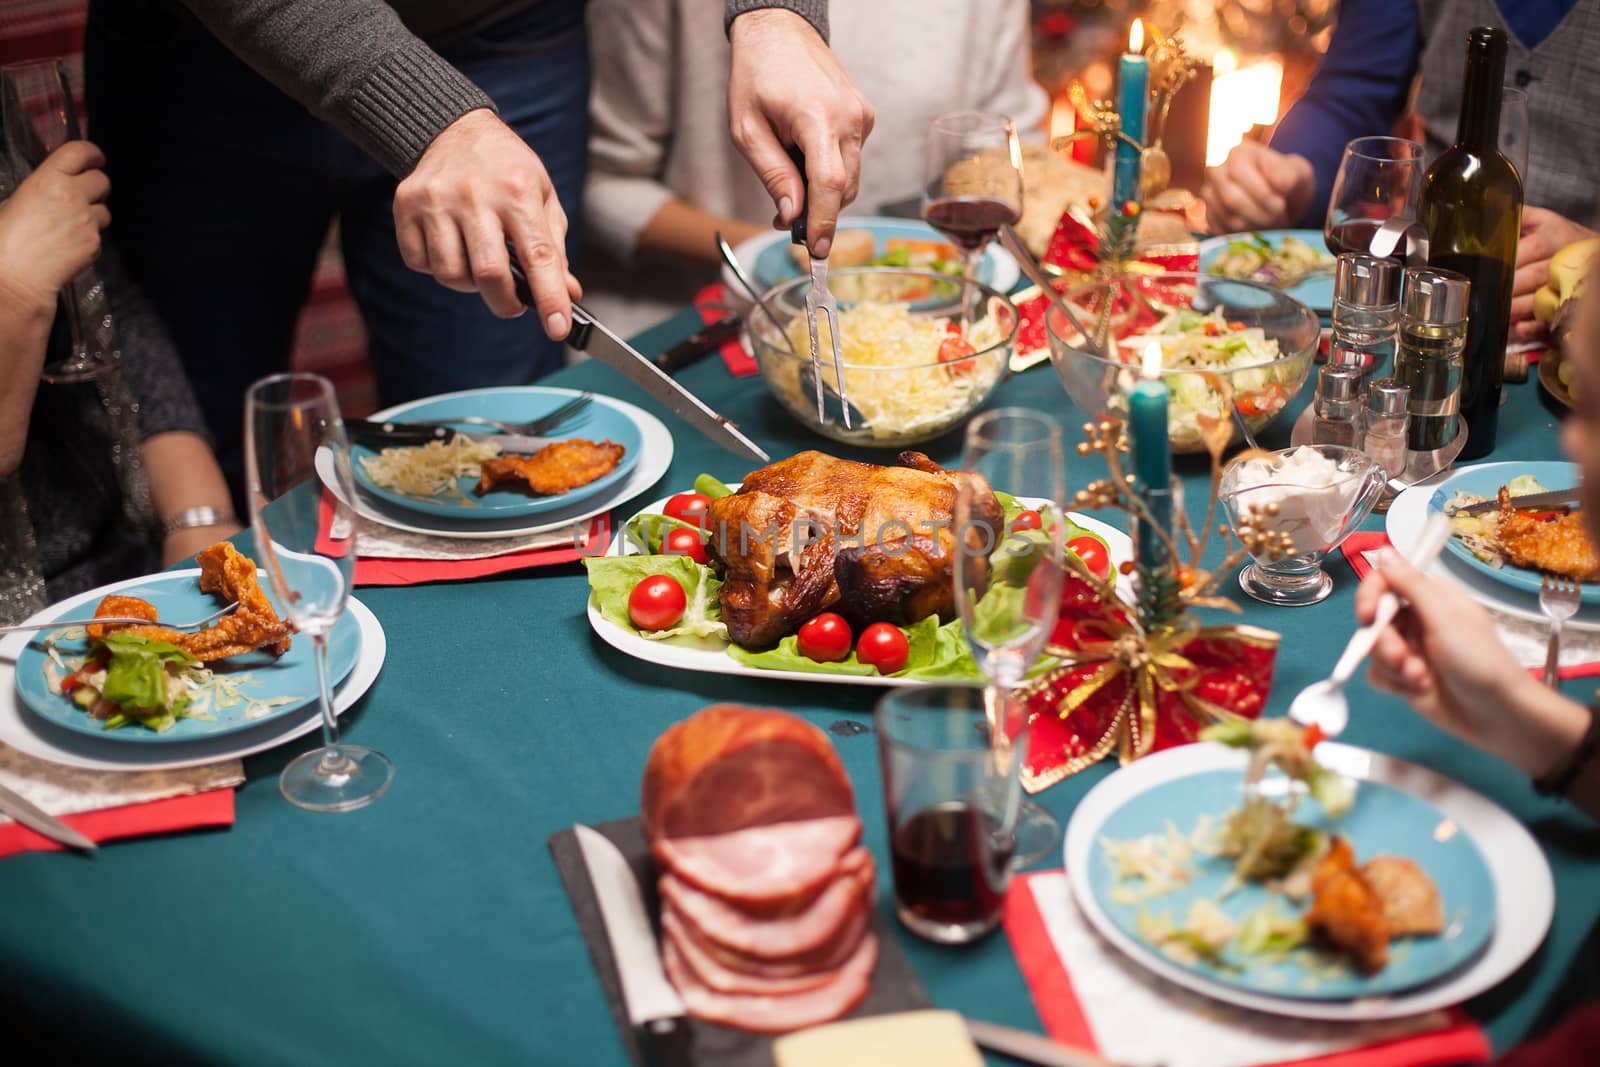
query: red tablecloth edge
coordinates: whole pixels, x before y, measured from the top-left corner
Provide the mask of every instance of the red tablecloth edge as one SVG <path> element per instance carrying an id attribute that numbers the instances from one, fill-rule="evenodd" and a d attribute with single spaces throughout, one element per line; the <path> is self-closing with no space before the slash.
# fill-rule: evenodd
<path id="1" fill-rule="evenodd" d="M 1358 578 L 1364 578 L 1371 568 L 1364 554 L 1391 546 L 1387 535 L 1381 532 L 1359 532 L 1349 536 L 1340 548 L 1347 562 Z M 1562 680 L 1572 680 L 1600 676 L 1600 661 L 1562 667 L 1558 673 Z M 1527 672 L 1534 677 L 1543 677 L 1543 667 L 1530 667 Z"/>
<path id="2" fill-rule="evenodd" d="M 1065 968 L 1052 943 L 1029 883 L 1036 874 L 1060 874 L 1060 869 L 1032 872 L 1014 878 L 1006 896 L 1004 924 L 1011 946 L 1046 1031 L 1056 1042 L 1083 1049 L 1099 1052 Z M 1487 1062 L 1492 1052 L 1486 1034 L 1458 1008 L 1451 1010 L 1451 1023 L 1437 1030 L 1363 1048 L 1293 1062 L 1304 1067 L 1440 1067 L 1444 1065 Z"/>
<path id="3" fill-rule="evenodd" d="M 62 817 L 63 821 L 99 844 L 118 839 L 204 828 L 231 827 L 235 821 L 234 788 L 227 787 L 196 794 L 175 797 Z M 28 851 L 63 851 L 66 847 L 15 822 L 0 826 L 0 858 Z"/>
<path id="4" fill-rule="evenodd" d="M 402 586 L 438 581 L 456 581 L 526 569 L 568 563 L 581 559 L 586 554 L 574 544 L 546 548 L 535 548 L 488 558 L 463 561 L 395 559 L 360 557 L 356 562 L 353 581 L 356 586 Z M 590 520 L 585 545 L 594 547 L 594 554 L 602 553 L 610 540 L 610 514 L 602 514 Z M 320 506 L 318 546 L 324 548 L 332 520 L 332 505 L 328 491 L 324 490 Z"/>
<path id="5" fill-rule="evenodd" d="M 736 335 L 719 346 L 719 353 L 729 373 L 735 377 L 748 377 L 759 373 L 759 367 L 754 357 L 744 347 L 740 335 Z M 694 296 L 694 306 L 704 322 L 709 324 L 722 318 L 727 312 L 709 305 L 726 303 L 727 294 L 721 283 L 712 283 Z"/>

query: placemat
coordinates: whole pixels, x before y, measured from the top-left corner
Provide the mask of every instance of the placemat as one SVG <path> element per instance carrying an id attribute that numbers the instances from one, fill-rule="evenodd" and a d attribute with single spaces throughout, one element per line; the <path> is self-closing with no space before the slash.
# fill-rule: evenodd
<path id="1" fill-rule="evenodd" d="M 548 844 L 625 1047 L 635 1064 L 643 1064 L 622 1004 L 612 951 L 605 935 L 597 901 L 574 833 L 569 827 L 550 836 Z M 931 1002 L 883 916 L 874 908 L 871 923 L 878 939 L 879 953 L 868 998 L 846 1018 L 892 1013 L 931 1007 Z M 693 1062 L 710 1067 L 772 1067 L 772 1035 L 753 1034 L 691 1019 Z M 639 821 L 635 818 L 598 824 L 592 827 L 617 845 L 629 863 L 639 884 L 653 922 L 659 924 L 660 909 L 654 865 Z"/>

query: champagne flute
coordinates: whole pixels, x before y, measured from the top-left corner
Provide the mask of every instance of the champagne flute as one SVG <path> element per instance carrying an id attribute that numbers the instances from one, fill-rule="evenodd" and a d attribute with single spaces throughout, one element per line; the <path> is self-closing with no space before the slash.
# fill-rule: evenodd
<path id="1" fill-rule="evenodd" d="M 1064 517 L 1065 481 L 1062 436 L 1059 426 L 1046 414 L 1022 408 L 1001 408 L 979 414 L 966 428 L 960 468 L 983 479 L 964 478 L 958 483 L 954 513 L 956 540 L 954 563 L 955 600 L 975 662 L 987 680 L 985 698 L 991 723 L 998 724 L 1012 720 L 1014 695 L 1042 651 L 1057 622 L 1064 577 Z M 1009 492 L 1040 511 L 1041 530 L 1008 530 L 989 490 Z M 1031 801 L 1023 802 L 1022 821 L 1031 832 L 1056 833 L 1055 818 Z M 1005 752 L 1009 732 L 997 728 L 992 732 L 997 758 L 1025 759 L 1026 752 Z"/>
<path id="2" fill-rule="evenodd" d="M 48 155 L 63 144 L 82 137 L 65 66 L 61 60 L 43 60 L 0 66 L 0 110 L 3 114 L 5 143 L 14 182 L 19 185 Z M 93 283 L 87 271 L 61 289 L 60 300 L 70 338 L 70 353 L 66 358 L 46 365 L 41 376 L 45 382 L 80 382 L 97 378 L 109 367 L 107 355 L 102 351 L 90 352 L 85 342 L 84 295 Z"/>
<path id="3" fill-rule="evenodd" d="M 1324 231 L 1327 248 L 1336 255 L 1352 252 L 1373 255 L 1373 238 L 1390 218 L 1416 220 L 1425 166 L 1422 145 L 1391 136 L 1356 138 L 1346 146 L 1333 186 Z M 1384 256 L 1406 263 L 1409 235 L 1402 233 Z"/>
<path id="4" fill-rule="evenodd" d="M 245 402 L 245 457 L 249 510 L 258 557 L 282 612 L 314 646 L 324 746 L 298 756 L 285 767 L 279 779 L 280 792 L 293 804 L 314 811 L 344 811 L 361 807 L 378 798 L 392 783 L 393 766 L 381 752 L 341 743 L 330 690 L 328 659 L 328 636 L 346 608 L 352 584 L 359 520 L 347 501 L 356 499 L 348 443 L 332 384 L 318 374 L 292 373 L 269 376 L 251 385 Z M 320 453 L 339 489 L 332 496 L 333 519 L 327 539 L 319 541 L 318 524 L 321 489 L 315 465 Z"/>
<path id="5" fill-rule="evenodd" d="M 1016 223 L 1021 217 L 1023 198 L 1020 145 L 1013 122 L 1008 116 L 972 111 L 959 111 L 942 114 L 933 120 L 928 141 L 921 214 L 924 220 L 951 240 L 961 252 L 965 279 L 975 282 L 984 249 L 1003 226 Z"/>
<path id="6" fill-rule="evenodd" d="M 1530 142 L 1530 130 L 1529 97 L 1526 90 L 1508 85 L 1503 87 L 1498 140 L 1499 150 L 1513 166 L 1526 189 Z"/>

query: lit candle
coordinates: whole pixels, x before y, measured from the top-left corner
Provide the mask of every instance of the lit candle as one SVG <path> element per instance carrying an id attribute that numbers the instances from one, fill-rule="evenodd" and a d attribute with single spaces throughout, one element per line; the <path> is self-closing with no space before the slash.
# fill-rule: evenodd
<path id="1" fill-rule="evenodd" d="M 1122 133 L 1141 144 L 1145 141 L 1147 120 L 1149 65 L 1142 53 L 1143 35 L 1142 20 L 1136 18 L 1130 28 L 1128 52 L 1120 57 L 1118 83 L 1118 111 L 1120 115 Z M 1112 210 L 1120 210 L 1127 201 L 1141 202 L 1141 180 L 1140 149 L 1119 139 L 1115 151 Z"/>
<path id="2" fill-rule="evenodd" d="M 1139 556 L 1146 566 L 1157 569 L 1166 564 L 1166 548 L 1162 535 L 1171 535 L 1171 455 L 1168 422 L 1168 390 L 1161 377 L 1162 351 L 1159 341 L 1152 340 L 1144 350 L 1141 379 L 1132 387 L 1129 398 L 1129 429 L 1137 491 L 1148 509 L 1152 519 L 1139 522 Z"/>

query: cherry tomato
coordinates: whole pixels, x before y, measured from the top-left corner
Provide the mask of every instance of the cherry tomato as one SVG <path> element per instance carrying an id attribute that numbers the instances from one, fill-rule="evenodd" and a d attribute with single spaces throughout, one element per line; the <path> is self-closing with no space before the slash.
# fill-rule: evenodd
<path id="1" fill-rule="evenodd" d="M 1030 530 L 1039 530 L 1043 528 L 1042 515 L 1036 510 L 1022 510 L 1013 520 L 1010 527 L 1011 532 L 1016 532 Z"/>
<path id="2" fill-rule="evenodd" d="M 1313 723 L 1304 730 L 1303 737 L 1303 742 L 1304 746 L 1308 751 L 1314 748 L 1319 742 L 1325 738 L 1324 732 L 1317 724 Z"/>
<path id="3" fill-rule="evenodd" d="M 662 550 L 665 554 L 685 556 L 702 565 L 707 562 L 707 551 L 701 534 L 696 530 L 679 527 L 668 531 L 663 539 Z"/>
<path id="4" fill-rule="evenodd" d="M 629 617 L 639 630 L 657 631 L 671 628 L 681 620 L 687 607 L 686 595 L 681 585 L 672 576 L 654 575 L 641 580 L 629 595 Z"/>
<path id="5" fill-rule="evenodd" d="M 869 625 L 863 632 L 856 646 L 857 657 L 860 662 L 874 666 L 881 675 L 890 675 L 904 669 L 909 655 L 909 644 L 905 634 L 897 627 L 885 621 Z"/>
<path id="6" fill-rule="evenodd" d="M 977 369 L 976 361 L 967 357 L 973 356 L 976 350 L 962 335 L 960 325 L 954 322 L 947 322 L 945 330 L 945 336 L 938 350 L 937 358 L 940 363 L 948 364 L 946 370 L 950 375 L 955 376 L 970 374 Z"/>
<path id="7" fill-rule="evenodd" d="M 1228 330 L 1235 332 L 1241 332 L 1248 328 L 1246 326 L 1242 321 L 1228 321 Z"/>
<path id="8" fill-rule="evenodd" d="M 836 613 L 826 612 L 814 617 L 802 625 L 798 633 L 798 650 L 804 656 L 817 662 L 836 662 L 844 660 L 850 654 L 853 636 L 850 627 L 844 618 Z"/>
<path id="9" fill-rule="evenodd" d="M 1107 579 L 1113 571 L 1106 548 L 1098 539 L 1087 536 L 1080 536 L 1069 541 L 1066 547 L 1080 558 L 1092 574 L 1101 579 Z"/>
<path id="10" fill-rule="evenodd" d="M 694 525 L 703 525 L 704 518 L 711 501 L 707 495 L 696 492 L 686 492 L 677 494 L 670 498 L 663 509 L 663 513 L 669 517 Z"/>

